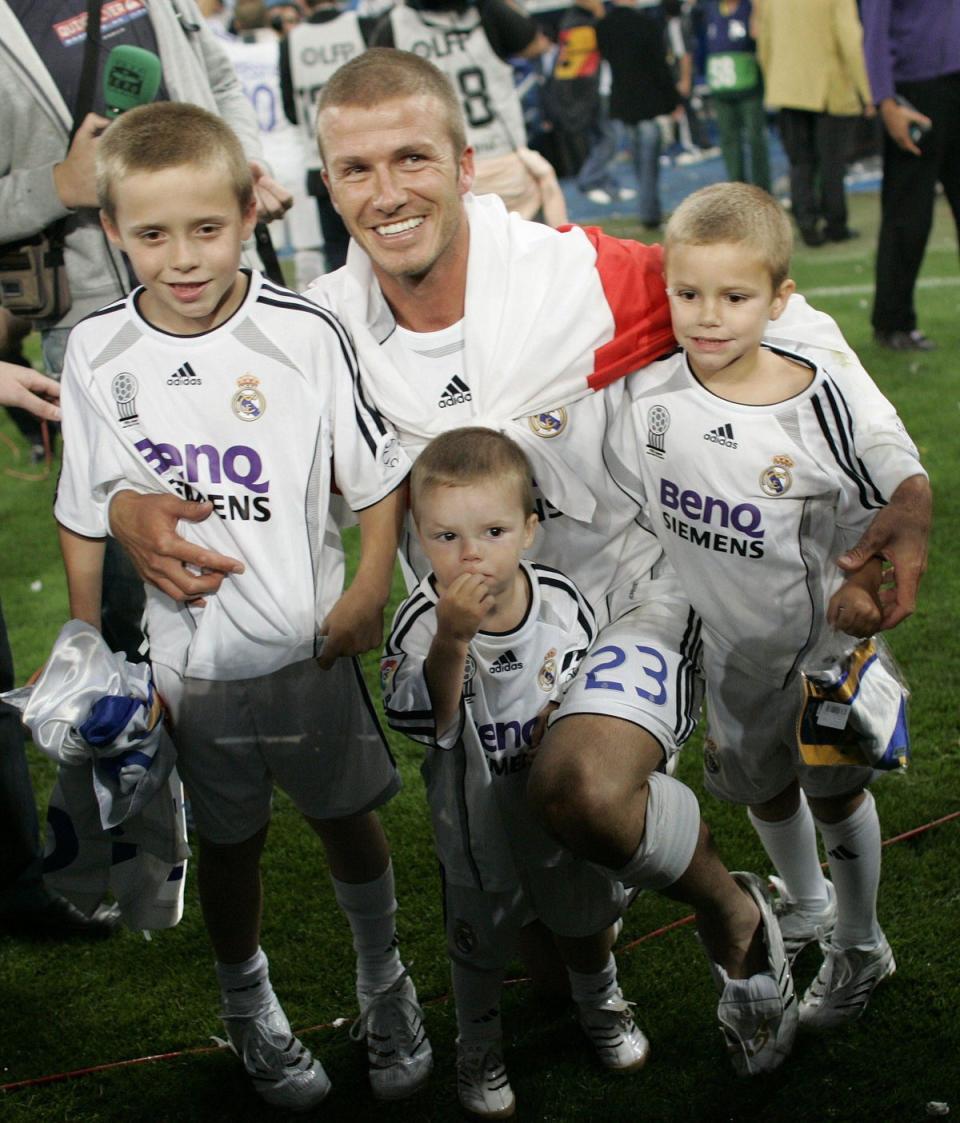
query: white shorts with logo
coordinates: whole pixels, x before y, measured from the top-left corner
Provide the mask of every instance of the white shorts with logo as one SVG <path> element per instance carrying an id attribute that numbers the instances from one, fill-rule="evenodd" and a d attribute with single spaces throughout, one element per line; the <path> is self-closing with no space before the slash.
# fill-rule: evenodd
<path id="1" fill-rule="evenodd" d="M 328 672 L 321 670 L 314 659 L 297 662 L 265 676 L 250 679 L 217 681 L 183 677 L 167 666 L 154 663 L 154 679 L 172 718 L 172 735 L 178 752 L 177 765 L 187 793 L 198 834 L 209 842 L 227 845 L 245 841 L 269 822 L 274 783 L 286 792 L 303 815 L 320 820 L 337 819 L 369 811 L 388 801 L 402 785 L 355 659 L 341 657 Z"/>
<path id="2" fill-rule="evenodd" d="M 585 862 L 575 860 L 555 866 L 522 871 L 520 886 L 511 890 L 491 892 L 444 882 L 444 904 L 448 954 L 460 964 L 482 970 L 491 970 L 505 966 L 515 952 L 520 929 L 539 918 L 555 935 L 572 938 L 591 936 L 606 929 L 620 917 L 627 905 L 624 887 Z"/>
<path id="3" fill-rule="evenodd" d="M 707 683 L 707 736 L 704 746 L 704 780 L 707 791 L 726 802 L 750 805 L 760 804 L 782 793 L 795 778 L 807 794 L 816 797 L 840 796 L 869 784 L 875 774 L 871 768 L 852 766 L 809 766 L 803 763 L 797 747 L 796 728 L 803 697 L 802 681 L 796 673 L 783 689 L 759 680 L 747 670 L 731 664 L 721 652 L 713 653 L 708 645 L 704 653 L 704 667 Z"/>
<path id="4" fill-rule="evenodd" d="M 661 743 L 667 760 L 674 756 L 697 726 L 704 691 L 699 669 L 701 645 L 701 620 L 680 592 L 674 576 L 642 580 L 623 588 L 614 598 L 613 621 L 602 629 L 565 694 L 553 721 L 575 714 L 595 714 L 617 717 L 642 727 Z"/>

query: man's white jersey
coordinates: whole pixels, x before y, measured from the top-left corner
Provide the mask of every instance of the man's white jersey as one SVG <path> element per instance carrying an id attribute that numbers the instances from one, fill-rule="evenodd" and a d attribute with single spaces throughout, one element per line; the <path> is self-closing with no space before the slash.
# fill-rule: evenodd
<path id="1" fill-rule="evenodd" d="M 395 47 L 412 52 L 432 62 L 449 78 L 461 100 L 467 125 L 467 140 L 474 148 L 478 159 L 502 156 L 527 144 L 521 104 L 514 84 L 512 67 L 495 53 L 482 25 L 479 12 L 473 6 L 460 11 L 421 11 L 399 4 L 391 9 L 389 16 Z"/>
<path id="2" fill-rule="evenodd" d="M 309 158 L 308 167 L 319 168 L 321 164 L 316 143 L 316 104 L 318 96 L 335 71 L 366 49 L 356 11 L 347 11 L 330 20 L 320 23 L 301 22 L 292 28 L 287 37 L 291 76 L 298 124 Z"/>
<path id="3" fill-rule="evenodd" d="M 696 610 L 702 615 L 708 640 L 764 682 L 782 683 L 823 629 L 828 599 L 841 580 L 834 560 L 858 538 L 886 501 L 866 456 L 856 453 L 856 405 L 833 376 L 802 357 L 787 356 L 812 368 L 811 386 L 788 401 L 769 406 L 731 403 L 709 392 L 694 377 L 682 352 L 629 377 L 626 407 L 613 416 L 604 447 L 605 458 L 616 481 L 642 505 Z M 900 447 L 915 459 L 916 449 L 901 426 Z"/>
<path id="4" fill-rule="evenodd" d="M 596 610 L 601 625 L 622 612 L 642 594 L 631 586 L 646 580 L 663 553 L 655 535 L 635 521 L 636 513 L 605 469 L 599 454 L 608 417 L 618 412 L 626 387 L 622 380 L 571 405 L 522 419 L 535 439 L 524 446 L 533 471 L 534 504 L 539 528 L 527 558 L 567 572 Z M 476 409 L 467 371 L 463 320 L 435 333 L 414 333 L 396 327 L 382 347 L 420 397 L 424 414 L 439 412 L 451 428 L 476 424 Z M 549 477 L 559 464 L 589 489 L 597 505 L 590 522 L 579 521 L 562 512 L 550 499 Z M 401 544 L 401 558 L 409 585 L 422 580 L 431 569 L 419 544 L 411 516 Z M 420 449 L 410 434 L 400 430 L 398 434 L 412 458 Z"/>
<path id="5" fill-rule="evenodd" d="M 566 854 L 532 818 L 526 800 L 526 780 L 532 756 L 531 735 L 538 714 L 561 694 L 593 640 L 596 629 L 592 610 L 571 580 L 549 567 L 523 562 L 532 592 L 526 618 L 510 633 L 478 633 L 469 645 L 458 724 L 438 741 L 423 665 L 436 632 L 437 593 L 430 575 L 399 608 L 380 665 L 386 718 L 393 728 L 429 746 L 422 769 L 426 784 L 438 852 L 449 882 L 497 892 L 517 885 L 517 869 L 557 865 Z"/>
<path id="6" fill-rule="evenodd" d="M 403 481 L 410 465 L 394 434 L 364 398 L 352 344 L 335 316 L 254 272 L 244 302 L 228 321 L 207 333 L 181 337 L 153 328 L 136 307 L 142 289 L 86 318 L 71 333 L 63 376 L 64 462 L 54 511 L 59 522 L 78 534 L 100 538 L 107 532 L 106 501 L 120 486 L 213 501 L 215 514 L 204 522 L 180 524 L 185 538 L 244 561 L 245 573 L 228 577 L 202 608 L 180 605 L 149 585 L 147 615 L 152 658 L 192 677 L 226 679 L 259 676 L 314 654 L 317 628 L 343 591 L 343 550 L 328 514 L 333 480 L 355 511 L 375 504 Z"/>

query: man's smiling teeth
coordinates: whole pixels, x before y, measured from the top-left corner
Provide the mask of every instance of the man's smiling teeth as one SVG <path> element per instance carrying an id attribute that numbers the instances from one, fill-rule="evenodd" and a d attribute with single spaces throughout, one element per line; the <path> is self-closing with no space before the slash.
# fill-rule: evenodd
<path id="1" fill-rule="evenodd" d="M 401 233 L 415 228 L 424 222 L 422 215 L 397 222 L 376 227 L 377 233 L 381 235 L 391 235 Z"/>

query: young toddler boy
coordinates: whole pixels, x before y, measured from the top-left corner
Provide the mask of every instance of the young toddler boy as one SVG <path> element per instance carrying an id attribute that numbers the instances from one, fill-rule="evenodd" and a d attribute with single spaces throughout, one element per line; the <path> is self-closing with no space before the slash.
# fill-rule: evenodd
<path id="1" fill-rule="evenodd" d="M 526 804 L 526 775 L 549 714 L 595 636 L 594 613 L 573 583 L 555 569 L 521 560 L 537 526 L 528 459 L 513 441 L 492 429 L 475 427 L 451 430 L 430 442 L 415 462 L 411 478 L 412 511 L 422 549 L 433 570 L 398 610 L 380 667 L 386 712 L 390 726 L 429 746 L 423 768 L 444 884 L 446 926 L 459 1033 L 457 1045 L 458 1094 L 462 1106 L 475 1117 L 500 1118 L 514 1114 L 515 1100 L 502 1059 L 500 994 L 504 973 L 521 927 L 538 918 L 555 934 L 584 1030 L 607 1069 L 623 1073 L 641 1067 L 649 1048 L 618 985 L 610 929 L 624 907 L 622 887 L 583 862 L 573 859 L 534 822 Z"/>
<path id="2" fill-rule="evenodd" d="M 146 614 L 155 682 L 169 710 L 181 775 L 189 792 L 199 845 L 199 890 L 205 925 L 214 948 L 227 1036 L 262 1098 L 270 1104 L 296 1110 L 314 1108 L 331 1086 L 321 1064 L 295 1036 L 273 991 L 259 940 L 262 897 L 259 864 L 268 828 L 274 782 L 286 791 L 324 845 L 338 902 L 350 921 L 357 958 L 357 991 L 367 1035 L 373 1092 L 384 1100 L 410 1095 L 428 1076 L 432 1063 L 414 987 L 396 951 L 393 875 L 387 843 L 375 809 L 399 790 L 399 778 L 352 655 L 380 643 L 409 465 L 393 434 L 360 393 L 356 360 L 350 341 L 333 315 L 239 266 L 241 243 L 253 232 L 255 208 L 249 170 L 236 138 L 218 118 L 191 105 L 163 103 L 131 110 L 98 141 L 98 188 L 104 232 L 128 256 L 141 287 L 82 321 L 71 334 L 63 380 L 64 463 L 56 501 L 72 615 L 99 626 L 99 594 L 109 500 L 118 490 L 167 491 L 213 502 L 216 516 L 187 528 L 196 542 L 244 561 L 212 597 L 183 606 L 150 586 Z M 334 481 L 359 517 L 362 556 L 354 582 L 343 592 L 343 549 L 327 514 Z"/>
<path id="3" fill-rule="evenodd" d="M 748 805 L 750 818 L 778 872 L 780 922 L 788 957 L 819 936 L 824 962 L 799 1004 L 799 1023 L 818 1029 L 846 1023 L 861 1015 L 876 985 L 895 970 L 894 956 L 877 920 L 876 902 L 880 871 L 880 833 L 868 766 L 807 766 L 798 753 L 797 724 L 803 696 L 800 669 L 818 667 L 837 646 L 850 650 L 849 636 L 868 636 L 880 625 L 880 560 L 843 582 L 833 560 L 849 547 L 901 480 L 924 472 L 905 430 L 872 439 L 842 376 L 761 342 L 769 320 L 776 320 L 795 286 L 788 276 L 792 232 L 783 210 L 764 190 L 736 182 L 704 188 L 688 197 L 674 213 L 665 234 L 665 271 L 674 331 L 682 350 L 629 379 L 627 407 L 609 425 L 604 450 L 611 473 L 627 494 L 639 500 L 702 621 L 709 734 L 705 744 L 705 787 L 721 800 Z M 832 881 L 825 880 L 818 861 L 816 829 L 827 851 Z M 743 1048 L 735 1035 L 727 1034 L 732 1052 Z M 733 985 L 715 968 L 718 986 Z"/>

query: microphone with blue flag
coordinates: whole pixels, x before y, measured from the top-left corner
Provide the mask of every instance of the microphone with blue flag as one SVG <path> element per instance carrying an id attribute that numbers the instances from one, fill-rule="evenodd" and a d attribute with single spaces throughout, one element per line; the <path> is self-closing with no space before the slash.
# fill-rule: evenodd
<path id="1" fill-rule="evenodd" d="M 133 107 L 150 103 L 155 99 L 160 87 L 162 72 L 160 59 L 155 53 L 140 47 L 129 45 L 119 45 L 112 48 L 106 60 L 103 78 L 103 90 L 107 117 L 113 119 Z"/>

